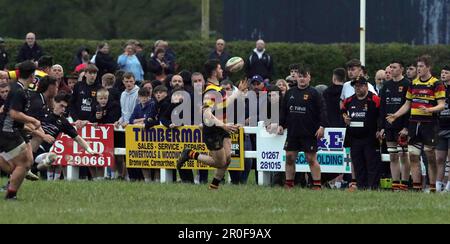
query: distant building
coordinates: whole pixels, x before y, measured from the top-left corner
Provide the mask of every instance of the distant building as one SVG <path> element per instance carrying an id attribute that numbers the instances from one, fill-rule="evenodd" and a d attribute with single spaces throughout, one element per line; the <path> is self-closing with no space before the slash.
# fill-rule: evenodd
<path id="1" fill-rule="evenodd" d="M 224 0 L 224 36 L 226 40 L 254 40 L 261 38 L 267 41 L 327 43 L 346 42 L 359 42 L 359 0 L 244 0 Z M 367 1 L 367 41 L 375 43 L 396 42 L 415 44 L 450 44 L 450 0 L 378 0 L 374 1 Z"/>

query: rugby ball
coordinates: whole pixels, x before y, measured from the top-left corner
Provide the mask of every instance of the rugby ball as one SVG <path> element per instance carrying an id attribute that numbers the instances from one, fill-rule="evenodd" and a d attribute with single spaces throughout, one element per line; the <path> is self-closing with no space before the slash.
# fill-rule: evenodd
<path id="1" fill-rule="evenodd" d="M 240 57 L 233 57 L 227 62 L 226 66 L 226 70 L 230 72 L 235 73 L 241 71 L 244 67 L 245 63 L 243 59 Z"/>

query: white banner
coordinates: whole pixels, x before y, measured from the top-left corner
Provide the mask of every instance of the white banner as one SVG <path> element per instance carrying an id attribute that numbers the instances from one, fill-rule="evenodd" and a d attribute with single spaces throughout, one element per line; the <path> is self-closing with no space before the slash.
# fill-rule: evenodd
<path id="1" fill-rule="evenodd" d="M 346 128 L 327 128 L 323 139 L 318 142 L 319 149 L 318 154 L 318 160 L 321 166 L 322 173 L 351 173 L 351 169 L 350 152 L 343 147 L 344 143 Z M 286 131 L 284 136 L 269 134 L 264 127 L 260 127 L 257 137 L 257 150 L 258 154 L 257 161 L 257 171 L 281 172 L 285 172 L 286 152 L 284 151 L 284 147 L 286 140 Z M 304 153 L 300 153 L 296 163 L 296 172 L 310 172 L 309 166 L 306 161 Z"/>

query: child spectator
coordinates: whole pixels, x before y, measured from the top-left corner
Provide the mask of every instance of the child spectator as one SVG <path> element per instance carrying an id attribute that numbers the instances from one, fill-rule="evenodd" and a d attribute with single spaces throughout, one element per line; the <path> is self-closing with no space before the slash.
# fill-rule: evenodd
<path id="1" fill-rule="evenodd" d="M 155 115 L 151 114 L 155 112 L 155 103 L 151 101 L 150 97 L 150 93 L 147 89 L 143 88 L 141 88 L 138 93 L 139 104 L 137 104 L 131 117 L 129 123 L 132 124 L 144 124 L 145 116 L 148 115 L 153 116 Z"/>
<path id="2" fill-rule="evenodd" d="M 151 128 L 155 126 L 163 125 L 169 128 L 174 128 L 175 126 L 171 121 L 172 112 L 180 103 L 183 97 L 177 94 L 172 96 L 168 96 L 168 88 L 163 85 L 159 85 L 154 90 L 154 95 L 156 102 L 154 113 L 147 114 L 145 120 L 145 128 Z M 178 91 L 183 91 L 179 88 L 174 90 L 174 94 Z M 174 170 L 174 182 L 176 179 L 176 170 Z"/>
<path id="3" fill-rule="evenodd" d="M 116 122 L 120 117 L 121 116 L 121 112 L 120 108 L 117 103 L 110 99 L 110 95 L 108 90 L 104 88 L 101 88 L 97 93 L 97 104 L 95 112 L 95 118 L 91 121 L 100 124 L 112 124 Z"/>
<path id="4" fill-rule="evenodd" d="M 157 86 L 153 86 L 152 82 L 148 80 L 144 81 L 141 85 L 141 88 L 143 88 L 149 91 L 149 96 L 152 101 L 153 93 L 153 88 Z"/>
<path id="5" fill-rule="evenodd" d="M 112 100 L 108 90 L 102 87 L 97 93 L 97 104 L 95 112 L 94 117 L 91 121 L 97 124 L 112 124 L 116 122 L 120 118 L 121 114 L 119 103 Z M 116 174 L 116 167 L 112 167 L 108 169 L 108 177 L 114 179 Z M 95 173 L 98 177 L 96 179 L 101 181 L 102 177 L 101 177 L 103 169 L 97 168 Z"/>
<path id="6" fill-rule="evenodd" d="M 147 115 L 145 119 L 145 124 L 146 128 L 151 128 L 155 126 L 158 126 L 162 124 L 169 128 L 171 123 L 170 118 L 171 112 L 172 110 L 171 99 L 168 95 L 168 89 L 165 85 L 160 85 L 154 89 L 154 95 L 156 100 L 155 113 Z"/>
<path id="7" fill-rule="evenodd" d="M 139 104 L 137 104 L 129 122 L 131 124 L 140 124 L 144 125 L 145 118 L 146 114 L 148 116 L 154 117 L 156 112 L 155 106 L 156 108 L 156 106 L 155 102 L 151 101 L 150 98 L 150 93 L 147 89 L 143 88 L 141 88 L 138 93 Z M 155 172 L 155 170 L 146 169 L 142 169 L 142 173 L 144 178 L 145 183 L 150 183 L 152 180 L 151 174 L 153 171 L 155 176 L 158 175 L 158 177 L 154 180 L 158 180 L 159 176 L 160 175 Z"/>

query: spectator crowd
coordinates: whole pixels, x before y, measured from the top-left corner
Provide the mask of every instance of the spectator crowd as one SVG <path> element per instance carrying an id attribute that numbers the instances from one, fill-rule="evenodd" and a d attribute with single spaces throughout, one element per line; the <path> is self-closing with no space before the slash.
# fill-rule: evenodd
<path id="1" fill-rule="evenodd" d="M 247 91 L 270 94 L 266 101 L 258 101 L 261 110 L 269 104 L 278 104 L 281 114 L 278 133 L 288 130 L 286 169 L 286 174 L 274 174 L 274 184 L 280 184 L 289 189 L 296 185 L 308 186 L 318 191 L 323 185 L 340 188 L 346 187 L 352 191 L 359 189 L 379 189 L 381 178 L 391 178 L 393 191 L 420 190 L 426 188 L 432 192 L 450 190 L 450 185 L 444 175 L 450 143 L 450 115 L 449 104 L 450 66 L 441 67 L 442 72 L 437 78 L 431 74 L 432 62 L 429 56 L 418 57 L 417 62 L 406 64 L 401 60 L 386 60 L 387 67 L 375 72 L 373 80 L 359 60 L 350 60 L 345 67 L 330 67 L 330 81 L 313 88 L 310 83 L 314 72 L 305 65 L 291 64 L 286 78 L 275 79 L 283 74 L 274 74 L 275 58 L 270 55 L 270 45 L 259 39 L 245 59 L 245 73 L 249 84 Z M 104 42 L 99 44 L 95 51 L 82 47 L 74 54 L 72 67 L 63 67 L 39 45 L 35 33 L 29 33 L 15 61 L 19 64 L 30 61 L 36 65 L 35 80 L 29 87 L 33 106 L 44 107 L 50 111 L 55 110 L 55 98 L 62 102 L 61 94 L 70 96 L 64 116 L 79 129 L 89 124 L 114 124 L 116 128 L 124 128 L 130 125 L 141 125 L 147 128 L 159 125 L 174 127 L 171 118 L 172 112 L 184 99 L 177 96 L 177 92 L 184 91 L 192 96 L 205 89 L 209 81 L 203 70 L 184 70 L 177 63 L 177 55 L 166 40 L 157 40 L 152 47 L 146 47 L 136 40 L 129 40 L 123 46 L 123 53 L 118 57 L 111 56 L 109 43 Z M 321 139 L 325 127 L 336 128 L 347 128 L 345 146 L 350 148 L 353 165 L 351 175 L 322 174 L 317 161 L 317 139 Z M 116 156 L 116 167 L 108 169 L 107 179 L 153 182 L 160 181 L 159 170 L 127 169 L 124 157 Z M 18 65 L 16 70 L 6 70 L 11 60 L 4 45 L 5 41 L 0 38 L 0 103 L 2 114 L 12 84 L 23 76 Z M 233 55 L 227 51 L 225 40 L 219 38 L 204 62 L 217 59 L 224 71 L 220 85 L 229 97 L 239 91 L 238 82 L 230 80 L 232 74 L 225 69 L 227 62 Z M 40 171 L 36 162 L 29 175 L 39 175 L 41 179 L 56 180 L 65 179 L 64 169 L 52 166 Z M 208 171 L 195 172 L 191 170 L 179 169 L 179 181 L 186 183 L 208 183 Z M 245 171 L 229 173 L 233 184 L 247 184 L 250 170 L 255 168 L 255 160 L 245 159 Z M 311 174 L 295 173 L 295 163 L 299 151 L 306 152 Z M 80 173 L 82 178 L 93 180 L 105 180 L 104 172 L 95 168 L 82 168 Z M 115 136 L 115 147 L 125 148 L 125 136 L 123 132 L 116 131 Z M 256 137 L 245 135 L 245 150 L 254 150 L 256 146 Z M 192 105 L 192 113 L 202 111 L 203 102 Z M 382 152 L 390 154 L 390 163 L 381 162 Z M 246 111 L 246 118 L 260 120 L 260 113 L 253 115 Z M 28 114 L 39 120 L 39 114 Z M 425 165 L 426 171 L 422 172 L 421 164 Z M 51 143 L 54 139 L 42 138 Z M 199 126 L 198 120 L 191 123 Z"/>

